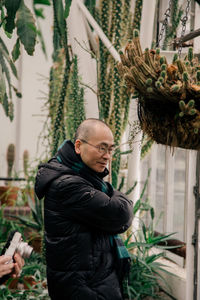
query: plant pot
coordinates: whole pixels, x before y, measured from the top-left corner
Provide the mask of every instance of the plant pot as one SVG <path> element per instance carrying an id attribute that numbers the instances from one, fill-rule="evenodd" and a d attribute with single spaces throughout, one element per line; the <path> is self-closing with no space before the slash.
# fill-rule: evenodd
<path id="1" fill-rule="evenodd" d="M 19 188 L 15 186 L 0 186 L 0 201 L 1 205 L 5 204 L 7 206 L 14 206 L 16 202 L 18 195 Z"/>

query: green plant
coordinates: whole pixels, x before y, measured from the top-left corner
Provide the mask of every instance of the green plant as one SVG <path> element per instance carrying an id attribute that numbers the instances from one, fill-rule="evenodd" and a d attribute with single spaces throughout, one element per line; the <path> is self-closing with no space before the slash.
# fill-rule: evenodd
<path id="1" fill-rule="evenodd" d="M 15 145 L 13 144 L 9 144 L 7 150 L 7 157 L 6 155 L 7 163 L 7 176 L 8 178 L 12 177 L 13 168 L 15 159 Z"/>
<path id="2" fill-rule="evenodd" d="M 34 231 L 37 233 L 42 234 L 43 232 L 44 221 L 43 216 L 43 201 L 38 199 L 36 195 L 34 195 L 34 202 L 28 194 L 28 204 L 31 210 L 31 217 L 20 216 L 8 215 L 11 217 L 17 220 L 18 220 L 19 224 L 21 224 Z"/>
<path id="3" fill-rule="evenodd" d="M 84 92 L 83 88 L 80 88 L 78 72 L 78 60 L 76 54 L 73 59 L 73 61 L 70 73 L 68 87 L 67 86 L 66 105 L 66 109 L 65 122 L 67 125 L 67 133 L 68 137 L 72 140 L 74 139 L 74 135 L 77 129 L 81 122 L 85 120 L 84 96 Z"/>
<path id="4" fill-rule="evenodd" d="M 0 2 L 0 70 L 0 102 L 2 105 L 6 115 L 12 121 L 14 117 L 14 110 L 12 98 L 12 90 L 15 92 L 17 97 L 21 98 L 22 96 L 15 86 L 14 87 L 11 81 L 11 73 L 18 79 L 17 70 L 14 63 L 20 56 L 20 45 L 23 45 L 28 55 L 33 55 L 35 48 L 36 41 L 37 35 L 41 42 L 42 48 L 45 54 L 45 47 L 43 38 L 38 21 L 36 26 L 34 15 L 37 19 L 40 18 L 44 18 L 43 10 L 40 5 L 50 5 L 50 0 L 36 0 L 32 1 L 34 14 L 31 11 L 26 5 L 24 0 L 5 0 Z M 14 40 L 15 44 L 12 51 L 11 56 L 4 40 L 8 37 L 10 39 Z M 40 8 L 36 7 L 39 3 Z"/>
<path id="5" fill-rule="evenodd" d="M 1 206 L 0 209 L 0 249 L 2 244 L 3 246 L 6 241 L 8 236 L 9 231 L 18 230 L 22 235 L 24 237 L 23 231 L 23 227 L 18 224 L 12 220 L 10 220 L 4 216 L 4 206 Z"/>
<path id="6" fill-rule="evenodd" d="M 28 173 L 29 159 L 29 154 L 28 150 L 24 150 L 23 155 L 23 167 L 24 175 L 27 180 L 28 177 Z"/>
<path id="7" fill-rule="evenodd" d="M 164 245 L 167 241 L 174 233 L 158 235 L 155 234 L 154 227 L 155 216 L 153 207 L 149 203 L 148 198 L 143 200 L 145 192 L 148 182 L 148 178 L 150 174 L 150 169 L 148 175 L 138 201 L 134 204 L 133 211 L 134 215 L 139 215 L 139 226 L 137 232 L 132 232 L 128 231 L 128 236 L 124 242 L 130 254 L 132 260 L 129 281 L 124 283 L 124 290 L 125 296 L 129 299 L 145 299 L 147 296 L 153 299 L 164 299 L 160 295 L 160 291 L 163 291 L 163 284 L 167 291 L 167 295 L 170 296 L 169 288 L 165 279 L 161 274 L 161 271 L 168 274 L 173 275 L 173 274 L 166 270 L 163 265 L 158 259 L 165 257 L 165 250 L 175 247 Z M 155 253 L 155 249 L 159 249 L 160 251 Z"/>
<path id="8" fill-rule="evenodd" d="M 18 299 L 22 300 L 22 299 L 26 300 L 33 299 L 41 299 L 45 300 L 50 299 L 48 295 L 47 285 L 46 278 L 46 267 L 44 263 L 43 259 L 41 255 L 33 252 L 29 258 L 30 259 L 25 259 L 25 264 L 22 270 L 22 272 L 19 278 L 10 278 L 5 284 L 1 286 L 0 291 L 0 299 L 4 300 L 9 299 Z"/>

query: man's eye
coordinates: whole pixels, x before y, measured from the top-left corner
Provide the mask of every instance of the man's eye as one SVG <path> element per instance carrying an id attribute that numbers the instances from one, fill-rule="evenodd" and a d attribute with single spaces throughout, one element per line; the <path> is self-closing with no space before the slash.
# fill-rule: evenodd
<path id="1" fill-rule="evenodd" d="M 101 146 L 100 149 L 100 151 L 106 152 L 107 150 L 107 148 Z"/>

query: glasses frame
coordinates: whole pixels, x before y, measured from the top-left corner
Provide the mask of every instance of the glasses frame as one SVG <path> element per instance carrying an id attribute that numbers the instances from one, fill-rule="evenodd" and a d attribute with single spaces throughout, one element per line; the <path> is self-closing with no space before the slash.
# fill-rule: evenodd
<path id="1" fill-rule="evenodd" d="M 109 151 L 109 148 L 105 146 L 105 151 L 101 151 L 100 148 L 104 148 L 104 146 L 96 145 L 94 145 L 90 143 L 83 139 L 80 139 L 81 142 L 82 140 L 82 142 L 87 144 L 97 149 L 100 154 L 104 155 L 108 153 L 110 154 L 108 155 L 112 155 L 115 150 L 114 146 L 111 151 L 110 149 Z"/>

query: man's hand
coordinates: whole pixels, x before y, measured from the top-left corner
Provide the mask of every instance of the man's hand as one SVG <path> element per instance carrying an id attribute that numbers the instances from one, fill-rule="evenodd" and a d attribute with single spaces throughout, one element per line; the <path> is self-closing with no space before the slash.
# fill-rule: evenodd
<path id="1" fill-rule="evenodd" d="M 2 255 L 4 256 L 0 256 L 0 278 L 4 276 L 5 275 L 9 274 L 14 270 L 12 269 L 16 266 L 15 265 L 14 263 L 8 263 L 10 262 L 12 258 L 10 256 L 6 256 Z"/>
<path id="2" fill-rule="evenodd" d="M 0 256 L 0 278 L 4 276 L 4 275 L 11 274 L 12 278 L 13 276 L 14 278 L 19 276 L 21 272 L 21 270 L 24 265 L 24 261 L 22 257 L 17 253 L 14 256 L 14 262 L 10 262 L 12 258 L 9 256 L 4 256 L 6 255 Z"/>

